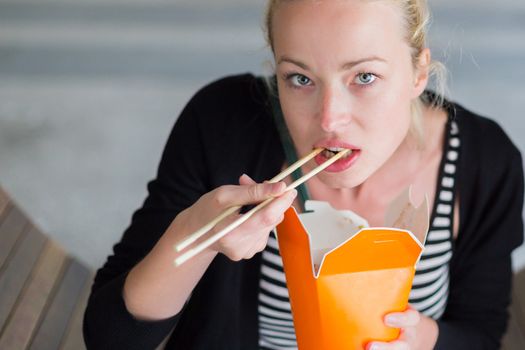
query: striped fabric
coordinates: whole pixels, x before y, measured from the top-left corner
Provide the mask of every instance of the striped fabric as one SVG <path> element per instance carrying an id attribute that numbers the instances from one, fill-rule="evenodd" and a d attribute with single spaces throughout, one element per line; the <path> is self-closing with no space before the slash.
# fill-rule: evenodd
<path id="1" fill-rule="evenodd" d="M 453 212 L 455 196 L 455 177 L 459 153 L 460 141 L 458 127 L 456 121 L 451 121 L 448 135 L 446 148 L 442 163 L 440 177 L 440 185 L 434 202 L 433 217 L 425 244 L 425 249 L 420 260 L 416 266 L 416 271 L 411 292 L 409 298 L 409 303 L 417 310 L 428 317 L 439 319 L 444 312 L 448 296 L 449 284 L 449 262 L 452 256 L 452 246 Z"/>
<path id="2" fill-rule="evenodd" d="M 448 296 L 449 284 L 449 262 L 452 256 L 453 207 L 455 195 L 455 177 L 460 145 L 459 131 L 456 122 L 449 121 L 444 155 L 441 164 L 439 177 L 440 181 L 434 204 L 432 220 L 425 244 L 425 249 L 417 266 L 412 288 L 409 298 L 409 303 L 417 310 L 423 314 L 438 320 L 444 312 Z M 277 241 L 273 232 L 269 239 L 268 244 L 262 254 L 261 273 L 258 310 L 259 314 L 259 345 L 261 350 L 272 349 L 297 349 L 295 334 L 282 262 L 279 252 Z"/>
<path id="3" fill-rule="evenodd" d="M 288 293 L 283 268 L 282 260 L 279 254 L 278 244 L 273 231 L 269 239 L 266 247 L 262 254 L 261 275 L 260 281 L 259 304 L 258 308 L 259 316 L 259 344 L 261 349 L 296 349 L 297 347 L 293 322 L 291 313 Z"/>

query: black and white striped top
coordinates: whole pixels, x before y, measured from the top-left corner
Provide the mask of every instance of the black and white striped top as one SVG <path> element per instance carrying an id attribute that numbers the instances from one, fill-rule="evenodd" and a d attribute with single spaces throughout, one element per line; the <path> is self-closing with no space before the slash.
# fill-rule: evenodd
<path id="1" fill-rule="evenodd" d="M 460 147 L 459 131 L 456 121 L 450 120 L 447 124 L 447 130 L 443 157 L 441 161 L 438 184 L 429 230 L 425 244 L 425 249 L 417 265 L 409 302 L 416 310 L 429 317 L 439 319 L 443 313 L 447 302 L 449 287 L 449 262 L 452 256 L 452 238 L 455 191 L 455 177 Z M 269 239 L 268 244 L 262 254 L 261 274 L 258 311 L 259 315 L 259 343 L 260 349 L 297 349 L 296 341 L 287 288 L 277 241 L 273 232 Z"/>

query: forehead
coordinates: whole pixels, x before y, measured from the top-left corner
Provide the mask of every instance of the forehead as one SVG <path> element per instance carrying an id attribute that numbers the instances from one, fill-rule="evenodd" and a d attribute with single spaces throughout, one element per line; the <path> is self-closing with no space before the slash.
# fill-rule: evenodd
<path id="1" fill-rule="evenodd" d="M 322 1 L 306 0 L 282 1 L 274 13 L 272 29 L 275 53 L 289 54 L 293 52 L 305 53 L 328 52 L 335 58 L 340 53 L 347 57 L 349 52 L 356 56 L 365 55 L 384 55 L 393 54 L 401 49 L 401 45 L 408 49 L 404 35 L 404 26 L 403 19 L 400 9 L 388 1 L 340 0 L 328 0 Z"/>

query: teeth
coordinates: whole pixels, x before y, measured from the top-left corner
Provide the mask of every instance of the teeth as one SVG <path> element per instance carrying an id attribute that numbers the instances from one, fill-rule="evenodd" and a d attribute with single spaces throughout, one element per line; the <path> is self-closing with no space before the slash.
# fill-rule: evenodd
<path id="1" fill-rule="evenodd" d="M 322 153 L 326 158 L 330 158 L 339 152 L 342 151 L 346 150 L 345 148 L 331 147 L 329 148 L 325 148 L 325 149 Z M 343 158 L 347 158 L 353 152 L 349 152 L 343 156 Z"/>
<path id="2" fill-rule="evenodd" d="M 333 147 L 328 147 L 327 149 L 333 152 L 339 152 L 345 150 L 345 148 Z"/>

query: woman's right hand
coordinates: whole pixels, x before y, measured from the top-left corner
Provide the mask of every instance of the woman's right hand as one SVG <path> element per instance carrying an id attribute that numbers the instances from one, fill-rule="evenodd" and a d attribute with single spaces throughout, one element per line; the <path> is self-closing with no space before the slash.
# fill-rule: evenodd
<path id="1" fill-rule="evenodd" d="M 263 250 L 266 246 L 270 231 L 283 220 L 285 211 L 291 206 L 297 194 L 296 189 L 284 193 L 286 186 L 285 182 L 271 183 L 257 183 L 246 175 L 242 175 L 239 180 L 239 185 L 224 185 L 204 195 L 190 207 L 180 213 L 173 222 L 167 232 L 175 231 L 178 240 L 199 229 L 228 208 L 234 206 L 241 206 L 259 203 L 270 197 L 278 197 L 268 205 L 256 213 L 248 220 L 219 240 L 208 249 L 222 253 L 232 260 L 237 261 L 251 258 L 257 253 Z M 238 218 L 241 214 L 234 214 L 217 224 L 205 237 L 217 232 Z"/>
<path id="2" fill-rule="evenodd" d="M 222 186 L 204 195 L 190 207 L 178 214 L 165 233 L 149 254 L 131 270 L 126 279 L 123 290 L 123 299 L 128 310 L 136 319 L 151 320 L 165 319 L 180 312 L 192 291 L 218 252 L 222 253 L 236 261 L 249 258 L 265 248 L 270 231 L 283 219 L 284 213 L 291 205 L 297 193 L 294 189 L 284 194 L 285 184 L 256 183 L 244 174 L 239 181 L 239 185 Z M 239 205 L 256 204 L 271 196 L 279 197 L 256 213 L 248 220 L 222 238 L 213 245 L 177 268 L 173 267 L 174 252 L 173 245 L 212 220 L 229 207 Z M 240 214 L 234 214 L 221 222 L 201 239 L 207 237 L 235 220 Z"/>

